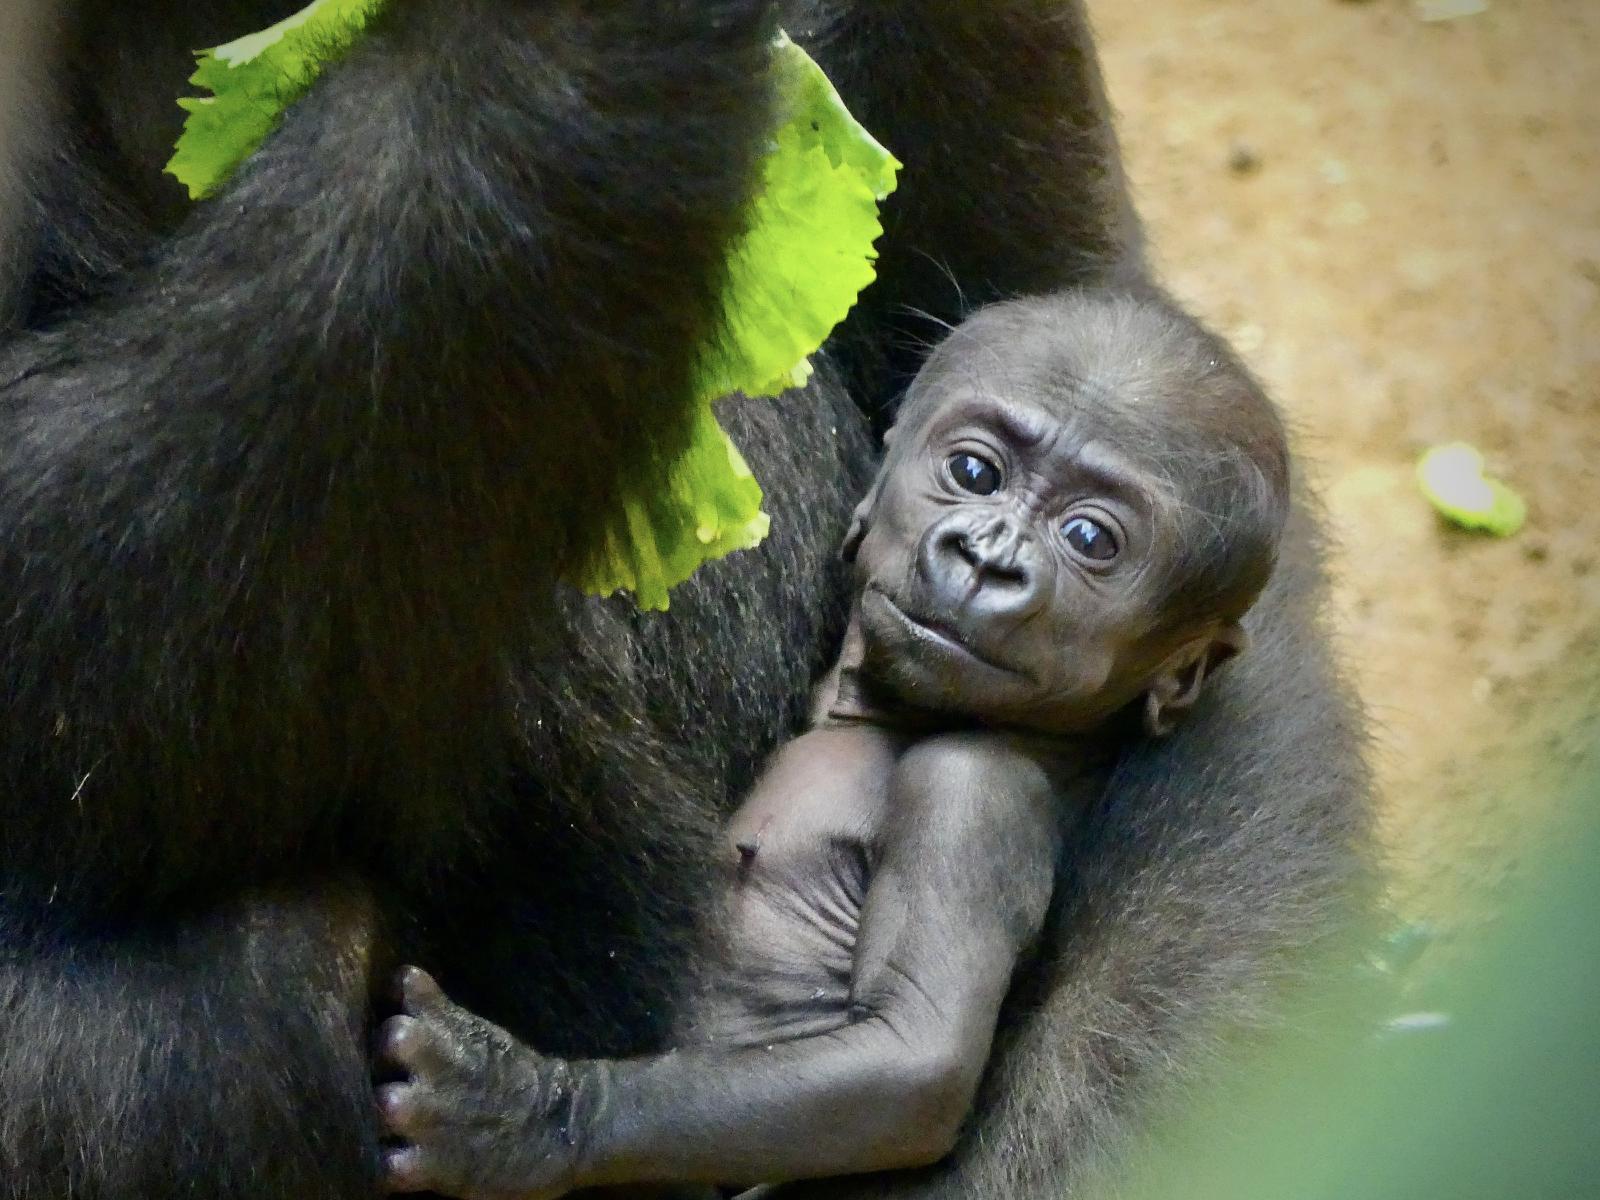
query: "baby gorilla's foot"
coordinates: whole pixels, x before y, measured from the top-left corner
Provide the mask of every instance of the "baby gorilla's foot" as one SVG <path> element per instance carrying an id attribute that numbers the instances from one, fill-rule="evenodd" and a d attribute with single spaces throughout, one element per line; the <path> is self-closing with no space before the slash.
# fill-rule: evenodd
<path id="1" fill-rule="evenodd" d="M 469 1200 L 547 1200 L 574 1188 L 577 1159 L 572 1122 L 574 1075 L 569 1063 L 539 1056 L 504 1030 L 451 1003 L 428 973 L 411 966 L 400 974 L 403 1014 L 387 1020 L 379 1036 L 379 1062 L 407 1073 L 409 1081 L 379 1085 L 375 1094 L 384 1133 L 403 1142 L 384 1153 L 384 1186 L 391 1192 L 433 1191 Z"/>

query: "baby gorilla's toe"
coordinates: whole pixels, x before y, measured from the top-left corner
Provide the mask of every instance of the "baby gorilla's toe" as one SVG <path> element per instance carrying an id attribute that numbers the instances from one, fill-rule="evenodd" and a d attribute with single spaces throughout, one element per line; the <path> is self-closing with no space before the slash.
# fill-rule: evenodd
<path id="1" fill-rule="evenodd" d="M 409 1083 L 392 1083 L 379 1086 L 375 1092 L 375 1102 L 384 1133 L 388 1136 L 410 1139 L 415 1139 L 427 1133 L 436 1123 L 436 1113 L 425 1088 Z"/>
<path id="2" fill-rule="evenodd" d="M 381 1063 L 412 1075 L 435 1073 L 445 1068 L 450 1060 L 448 1046 L 437 1030 L 425 1022 L 409 1016 L 395 1016 L 384 1023 L 377 1040 L 377 1056 Z"/>
<path id="3" fill-rule="evenodd" d="M 388 1147 L 383 1152 L 383 1190 L 390 1193 L 412 1193 L 433 1190 L 435 1181 L 429 1168 L 426 1153 L 416 1146 Z"/>

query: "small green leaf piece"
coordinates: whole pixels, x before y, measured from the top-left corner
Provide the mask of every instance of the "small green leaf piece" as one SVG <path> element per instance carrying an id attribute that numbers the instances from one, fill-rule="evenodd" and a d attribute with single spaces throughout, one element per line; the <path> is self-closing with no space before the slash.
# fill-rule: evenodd
<path id="1" fill-rule="evenodd" d="M 712 417 L 712 403 L 728 395 L 767 396 L 804 384 L 811 374 L 809 360 L 875 277 L 875 242 L 882 233 L 878 204 L 893 189 L 899 164 L 850 114 L 820 67 L 785 35 L 774 46 L 781 122 L 774 136 L 745 232 L 732 251 L 722 298 L 723 326 L 701 353 L 694 389 L 699 406 L 688 447 L 671 469 L 669 487 L 626 496 L 600 550 L 576 581 L 594 595 L 630 589 L 644 609 L 666 609 L 668 589 L 687 578 L 700 564 L 760 543 L 768 527 L 760 490 L 739 453 Z"/>
<path id="2" fill-rule="evenodd" d="M 1421 490 L 1439 512 L 1456 525 L 1508 538 L 1521 529 L 1526 519 L 1526 505 L 1522 498 L 1502 481 L 1484 475 L 1484 456 L 1470 444 L 1457 442 L 1431 448 L 1418 460 L 1417 473 Z"/>
<path id="3" fill-rule="evenodd" d="M 189 81 L 212 95 L 182 98 L 178 102 L 189 114 L 174 154 L 166 168 L 197 200 L 212 195 L 278 126 L 285 110 L 308 90 L 327 66 L 344 55 L 387 0 L 314 0 L 307 7 L 268 28 L 198 54 L 198 67 Z"/>

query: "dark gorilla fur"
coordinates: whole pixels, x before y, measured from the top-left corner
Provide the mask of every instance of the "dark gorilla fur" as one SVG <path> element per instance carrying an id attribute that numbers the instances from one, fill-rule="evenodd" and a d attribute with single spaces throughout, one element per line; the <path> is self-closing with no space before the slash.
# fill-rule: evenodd
<path id="1" fill-rule="evenodd" d="M 1042 0 L 795 0 L 779 15 L 760 0 L 403 0 L 217 199 L 192 209 L 159 170 L 176 136 L 190 51 L 281 19 L 301 0 L 16 0 L 1 28 L 55 42 L 53 69 L 8 73 L 0 133 L 0 329 L 0 1195 L 12 1200 L 186 1196 L 308 1200 L 369 1195 L 376 1160 L 364 1045 L 376 980 L 399 958 L 426 964 L 464 1002 L 552 1054 L 627 1054 L 659 1043 L 716 824 L 799 709 L 840 628 L 843 579 L 833 557 L 872 462 L 866 413 L 881 425 L 929 327 L 1000 296 L 1147 279 L 1082 12 Z M 977 1116 L 950 1161 L 922 1173 L 818 1185 L 826 1195 L 1058 1197 L 1124 1132 L 1151 1091 L 1199 1061 L 1215 1022 L 1257 1014 L 1292 951 L 1325 938 L 1364 869 L 1367 820 L 1359 722 L 1326 654 L 1315 521 L 1302 507 L 1273 586 L 1250 620 L 1257 650 L 1226 677 L 1204 716 L 1122 764 L 1105 804 L 1070 848 L 1040 987 L 1011 1005 Z M 860 116 L 911 166 L 889 212 L 880 279 L 802 394 L 724 410 L 769 492 L 776 533 L 765 547 L 703 571 L 661 619 L 551 591 L 614 485 L 661 451 L 694 345 L 714 321 L 720 266 L 751 189 L 769 102 L 760 67 L 777 17 L 817 53 Z M 20 39 L 0 49 L 0 67 L 43 63 Z"/>

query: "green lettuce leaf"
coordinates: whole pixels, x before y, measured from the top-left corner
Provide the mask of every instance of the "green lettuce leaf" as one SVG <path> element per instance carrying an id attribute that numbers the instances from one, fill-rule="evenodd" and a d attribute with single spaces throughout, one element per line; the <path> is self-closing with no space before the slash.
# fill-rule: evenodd
<path id="1" fill-rule="evenodd" d="M 701 365 L 700 393 L 714 399 L 736 392 L 766 396 L 803 383 L 810 376 L 807 361 L 850 310 L 863 289 L 875 279 L 873 244 L 882 233 L 877 206 L 893 189 L 899 164 L 851 115 L 821 68 L 785 35 L 775 45 L 781 123 L 769 153 L 747 232 L 732 254 L 724 306 L 726 330 L 707 350 Z"/>
<path id="2" fill-rule="evenodd" d="M 583 590 L 601 596 L 628 589 L 641 609 L 667 609 L 669 588 L 683 581 L 705 562 L 760 544 L 769 530 L 769 519 L 761 510 L 762 491 L 737 448 L 716 421 L 709 403 L 696 407 L 689 444 L 667 470 L 665 486 L 621 496 L 616 514 L 589 566 L 576 582 Z"/>
<path id="3" fill-rule="evenodd" d="M 767 396 L 804 383 L 810 374 L 809 360 L 873 279 L 879 203 L 893 189 L 900 164 L 852 117 L 819 65 L 784 35 L 773 46 L 780 115 L 745 232 L 731 252 L 719 330 L 698 355 L 689 438 L 675 460 L 643 475 L 639 487 L 618 497 L 609 524 L 571 582 L 594 595 L 630 590 L 642 609 L 666 609 L 669 590 L 706 562 L 758 544 L 769 531 L 760 486 L 711 411 L 714 402 L 730 395 Z M 386 0 L 318 0 L 276 26 L 201 54 L 192 82 L 214 94 L 178 101 L 190 113 L 169 169 L 197 199 L 213 194 L 278 125 L 286 108 L 306 92 L 325 67 L 344 55 Z"/>
<path id="4" fill-rule="evenodd" d="M 351 47 L 386 0 L 314 0 L 307 7 L 264 30 L 200 53 L 191 83 L 212 93 L 208 96 L 180 98 L 178 102 L 189 114 L 167 171 L 177 178 L 196 200 L 212 195 L 277 127 L 285 110 L 308 90 L 327 65 L 336 61 Z"/>
<path id="5" fill-rule="evenodd" d="M 810 374 L 809 356 L 818 349 L 875 277 L 875 242 L 882 232 L 878 203 L 892 191 L 900 164 L 853 118 L 820 67 L 786 36 L 774 45 L 781 122 L 774 136 L 746 231 L 732 251 L 722 304 L 722 328 L 701 353 L 694 389 L 699 406 L 689 446 L 671 469 L 669 487 L 625 496 L 600 548 L 574 582 L 595 595 L 628 589 L 644 609 L 666 609 L 668 590 L 691 575 L 703 563 L 760 543 L 770 523 L 760 508 L 762 493 L 737 450 L 711 416 L 712 403 L 728 395 L 768 396 L 805 383 Z"/>

